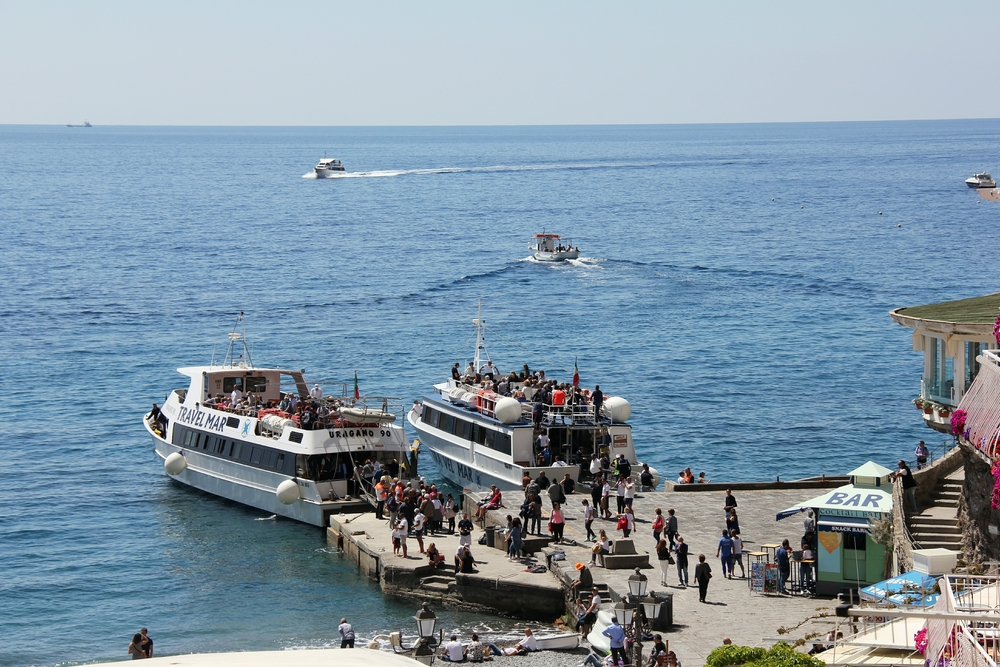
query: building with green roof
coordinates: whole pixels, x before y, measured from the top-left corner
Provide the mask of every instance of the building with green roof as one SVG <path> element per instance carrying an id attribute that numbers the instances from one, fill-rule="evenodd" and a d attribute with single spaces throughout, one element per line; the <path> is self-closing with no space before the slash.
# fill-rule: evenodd
<path id="1" fill-rule="evenodd" d="M 923 411 L 926 424 L 939 432 L 950 433 L 950 412 L 957 407 L 978 373 L 980 366 L 977 358 L 983 350 L 997 348 L 993 330 L 1000 308 L 1000 293 L 918 306 L 900 308 L 890 311 L 891 318 L 901 325 L 913 329 L 913 350 L 924 354 L 924 368 L 918 405 Z"/>

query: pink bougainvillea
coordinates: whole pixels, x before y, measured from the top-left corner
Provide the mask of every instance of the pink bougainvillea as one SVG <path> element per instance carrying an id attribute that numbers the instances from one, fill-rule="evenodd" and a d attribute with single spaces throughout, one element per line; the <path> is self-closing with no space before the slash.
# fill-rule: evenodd
<path id="1" fill-rule="evenodd" d="M 965 426 L 967 414 L 965 410 L 957 409 L 952 414 L 950 419 L 951 423 L 951 430 L 953 435 L 957 436 L 962 435 L 965 429 Z"/>
<path id="2" fill-rule="evenodd" d="M 915 647 L 924 656 L 928 645 L 927 634 L 927 628 L 922 628 L 914 635 Z"/>
<path id="3" fill-rule="evenodd" d="M 999 314 L 994 324 L 993 333 L 995 338 L 997 342 L 997 345 L 1000 345 L 1000 316 Z"/>
<path id="4" fill-rule="evenodd" d="M 1000 460 L 998 460 L 993 466 L 991 471 L 995 479 L 995 483 L 991 497 L 991 507 L 995 510 L 1000 509 Z"/>

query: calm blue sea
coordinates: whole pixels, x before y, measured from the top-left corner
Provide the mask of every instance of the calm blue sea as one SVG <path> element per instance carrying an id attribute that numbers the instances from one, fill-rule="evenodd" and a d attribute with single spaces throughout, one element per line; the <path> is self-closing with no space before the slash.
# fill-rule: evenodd
<path id="1" fill-rule="evenodd" d="M 567 379 L 577 358 L 582 381 L 630 399 L 639 456 L 671 476 L 687 465 L 715 480 L 787 478 L 846 471 L 870 458 L 885 464 L 910 453 L 918 437 L 937 442 L 908 401 L 918 392 L 922 359 L 911 350 L 910 332 L 888 319 L 890 308 L 995 292 L 1000 206 L 980 201 L 962 182 L 975 171 L 1000 170 L 1000 120 L 971 121 L 699 126 L 460 128 L 284 128 L 0 127 L 0 567 L 0 666 L 15 667 L 124 658 L 131 633 L 148 625 L 160 653 L 330 645 L 340 616 L 350 616 L 363 636 L 411 625 L 415 606 L 387 600 L 328 549 L 322 531 L 264 515 L 175 485 L 165 477 L 140 424 L 141 415 L 181 381 L 176 367 L 208 362 L 243 308 L 257 364 L 305 368 L 310 379 L 349 381 L 357 371 L 362 390 L 412 400 L 470 356 L 476 303 L 481 298 L 487 324 L 505 337 L 488 337 L 489 350 L 504 369 L 528 364 Z M 583 249 L 584 261 L 554 267 L 526 261 L 529 236 L 543 229 L 568 235 Z M 353 178 L 319 181 L 302 178 L 325 152 L 342 159 Z M 506 621 L 441 610 L 447 626 L 505 627 Z"/>

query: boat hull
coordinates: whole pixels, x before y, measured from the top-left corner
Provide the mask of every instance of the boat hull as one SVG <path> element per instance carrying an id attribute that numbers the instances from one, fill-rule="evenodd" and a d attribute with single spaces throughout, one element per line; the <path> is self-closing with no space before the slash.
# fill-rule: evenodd
<path id="1" fill-rule="evenodd" d="M 579 479 L 580 469 L 578 465 L 536 467 L 523 467 L 494 457 L 484 452 L 474 453 L 470 445 L 457 440 L 453 441 L 443 437 L 423 424 L 411 410 L 407 418 L 411 426 L 419 433 L 421 444 L 429 450 L 432 458 L 443 475 L 455 484 L 471 491 L 486 492 L 491 490 L 491 486 L 495 485 L 503 491 L 521 489 L 521 481 L 526 470 L 534 478 L 543 470 L 550 479 L 558 480 L 568 473 L 574 481 Z"/>
<path id="2" fill-rule="evenodd" d="M 317 178 L 332 178 L 336 177 L 345 173 L 345 169 L 334 170 L 330 169 L 315 169 L 314 167 L 314 172 Z"/>
<path id="3" fill-rule="evenodd" d="M 564 634 L 544 636 L 536 636 L 536 642 L 537 650 L 574 650 L 579 646 L 580 638 L 578 634 L 574 633 L 564 633 Z"/>
<path id="4" fill-rule="evenodd" d="M 537 261 L 548 262 L 557 262 L 575 259 L 578 259 L 579 255 L 579 250 L 574 250 L 572 251 L 548 252 L 535 252 L 534 256 Z"/>
<path id="5" fill-rule="evenodd" d="M 223 460 L 171 444 L 152 431 L 144 420 L 145 427 L 152 438 L 157 455 L 163 462 L 172 453 L 181 452 L 187 463 L 180 473 L 168 476 L 175 481 L 225 499 L 240 503 L 263 511 L 324 528 L 328 523 L 328 516 L 341 512 L 344 503 L 317 502 L 301 498 L 287 505 L 278 500 L 276 492 L 278 485 L 289 477 Z"/>

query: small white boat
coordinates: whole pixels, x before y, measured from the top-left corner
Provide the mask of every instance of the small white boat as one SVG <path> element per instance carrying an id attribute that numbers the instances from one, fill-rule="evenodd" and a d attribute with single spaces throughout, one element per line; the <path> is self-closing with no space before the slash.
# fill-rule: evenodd
<path id="1" fill-rule="evenodd" d="M 550 635 L 546 636 L 536 635 L 536 642 L 537 650 L 574 650 L 579 646 L 580 638 L 577 633 L 562 633 L 564 634 Z"/>
<path id="2" fill-rule="evenodd" d="M 539 261 L 563 261 L 578 258 L 580 253 L 579 248 L 573 246 L 569 240 L 562 238 L 557 234 L 543 233 L 535 234 L 529 248 L 534 251 L 534 258 Z"/>
<path id="3" fill-rule="evenodd" d="M 996 188 L 996 183 L 990 174 L 985 172 L 983 173 L 978 173 L 969 178 L 965 181 L 968 187 L 973 188 Z"/>
<path id="4" fill-rule="evenodd" d="M 314 172 L 317 178 L 325 178 L 332 177 L 340 173 L 345 173 L 345 168 L 339 159 L 328 158 L 324 157 L 314 168 Z"/>
<path id="5" fill-rule="evenodd" d="M 382 423 L 391 423 L 396 420 L 396 416 L 387 410 L 383 410 L 367 408 L 344 407 L 339 410 L 340 416 L 346 421 L 353 424 Z"/>

